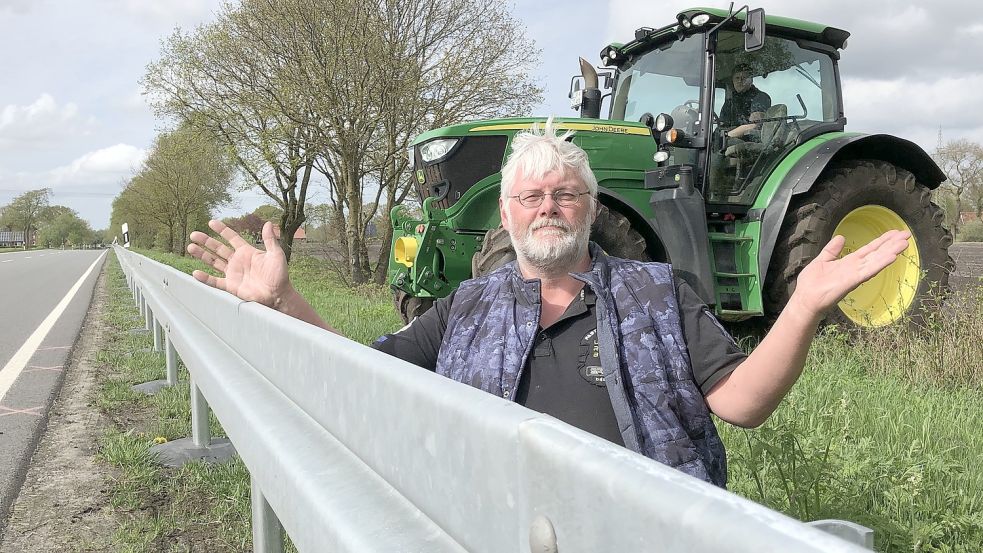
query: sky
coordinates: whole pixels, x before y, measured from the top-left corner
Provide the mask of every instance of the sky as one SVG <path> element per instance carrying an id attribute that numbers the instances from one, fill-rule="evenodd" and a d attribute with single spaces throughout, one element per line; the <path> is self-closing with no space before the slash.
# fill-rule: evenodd
<path id="1" fill-rule="evenodd" d="M 221 4 L 218 0 L 0 0 L 0 159 L 0 207 L 28 189 L 52 188 L 51 203 L 73 208 L 96 229 L 108 227 L 112 200 L 142 163 L 155 136 L 165 127 L 144 102 L 139 82 L 147 64 L 158 58 L 162 41 L 177 27 L 189 30 L 213 20 Z M 904 0 L 830 0 L 810 3 L 778 0 L 755 3 L 769 14 L 822 22 L 853 33 L 839 62 L 849 131 L 889 133 L 914 141 L 930 152 L 937 146 L 940 128 L 945 141 L 964 138 L 983 143 L 983 4 L 942 0 L 928 4 Z M 535 63 L 537 80 L 545 86 L 544 102 L 533 112 L 537 115 L 575 116 L 566 97 L 571 76 L 578 73 L 578 55 L 598 64 L 598 51 L 611 41 L 628 42 L 638 26 L 659 27 L 673 21 L 677 12 L 697 4 L 672 0 L 517 0 L 512 10 L 541 54 Z M 218 214 L 224 216 L 247 212 L 266 202 L 262 195 L 249 191 L 237 194 L 237 203 Z M 327 192 L 317 186 L 308 202 L 326 202 Z M 699 3 L 725 9 L 729 4 Z"/>

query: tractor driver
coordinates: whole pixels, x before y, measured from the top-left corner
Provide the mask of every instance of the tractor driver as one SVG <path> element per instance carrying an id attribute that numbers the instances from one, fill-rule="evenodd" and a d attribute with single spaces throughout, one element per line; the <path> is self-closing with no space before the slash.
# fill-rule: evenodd
<path id="1" fill-rule="evenodd" d="M 732 76 L 732 91 L 722 106 L 720 114 L 720 126 L 725 127 L 735 127 L 727 132 L 727 137 L 748 139 L 748 133 L 758 128 L 759 122 L 765 112 L 772 104 L 770 96 L 753 85 L 753 74 L 750 65 L 742 63 L 735 66 Z"/>
<path id="2" fill-rule="evenodd" d="M 516 134 L 503 173 L 499 212 L 518 259 L 482 277 L 469 280 L 403 329 L 378 339 L 374 347 L 450 378 L 556 416 L 702 480 L 724 487 L 726 480 L 726 457 L 710 413 L 732 424 L 750 428 L 765 422 L 800 375 L 813 336 L 824 313 L 853 289 L 889 265 L 908 245 L 909 232 L 891 231 L 849 255 L 837 258 L 845 242 L 839 235 L 800 273 L 794 293 L 768 335 L 749 357 L 742 353 L 691 289 L 674 278 L 671 265 L 625 260 L 608 256 L 588 238 L 598 209 L 597 184 L 584 150 L 554 133 L 550 121 L 544 130 Z M 195 279 L 336 333 L 291 285 L 284 256 L 268 222 L 261 231 L 267 251 L 257 250 L 218 220 L 208 223 L 227 243 L 194 231 L 187 251 L 226 276 L 222 278 L 195 270 Z"/>

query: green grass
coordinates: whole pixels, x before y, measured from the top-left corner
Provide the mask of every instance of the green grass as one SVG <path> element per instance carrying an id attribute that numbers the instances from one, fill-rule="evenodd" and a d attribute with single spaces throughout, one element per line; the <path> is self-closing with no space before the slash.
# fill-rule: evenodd
<path id="1" fill-rule="evenodd" d="M 832 518 L 849 520 L 874 528 L 877 551 L 983 552 L 983 470 L 983 390 L 983 301 L 970 301 L 931 318 L 916 332 L 901 326 L 849 335 L 828 328 L 817 338 L 811 350 L 805 372 L 781 407 L 762 428 L 750 431 L 718 423 L 729 457 L 730 490 L 801 520 Z M 368 287 L 353 291 L 335 283 L 325 263 L 298 255 L 291 263 L 291 278 L 320 314 L 354 339 L 366 343 L 401 326 L 387 289 Z M 233 467 L 225 474 L 212 473 L 199 509 L 216 509 L 235 520 L 248 514 L 248 479 Z M 151 256 L 188 272 L 203 265 L 192 259 L 149 252 Z M 179 421 L 183 415 L 171 399 L 160 399 L 167 420 Z"/>
<path id="2" fill-rule="evenodd" d="M 983 544 L 983 474 L 975 469 L 983 463 L 983 394 L 978 388 L 936 387 L 913 383 L 897 376 L 873 371 L 868 347 L 852 345 L 842 334 L 827 331 L 814 344 L 805 372 L 782 405 L 763 427 L 750 432 L 724 424 L 718 425 L 730 456 L 730 490 L 804 521 L 831 518 L 850 520 L 875 529 L 876 546 L 879 551 L 981 551 Z"/>
<path id="3" fill-rule="evenodd" d="M 152 397 L 133 391 L 131 385 L 165 377 L 164 354 L 152 351 L 153 338 L 149 333 L 135 334 L 129 330 L 144 326 L 114 255 L 107 265 L 107 284 L 110 298 L 102 321 L 107 327 L 102 346 L 93 360 L 99 368 L 99 390 L 95 404 L 114 421 L 99 443 L 98 458 L 109 467 L 113 475 L 109 501 L 118 525 L 105 550 L 148 553 L 164 551 L 242 551 L 251 549 L 249 475 L 240 460 L 212 465 L 199 462 L 190 463 L 178 469 L 164 468 L 157 463 L 151 449 L 155 443 L 191 436 L 189 376 L 183 366 L 179 366 L 179 386 L 164 389 Z M 220 436 L 225 433 L 213 414 L 210 419 L 212 436 Z M 101 544 L 81 544 L 81 547 L 102 548 Z"/>

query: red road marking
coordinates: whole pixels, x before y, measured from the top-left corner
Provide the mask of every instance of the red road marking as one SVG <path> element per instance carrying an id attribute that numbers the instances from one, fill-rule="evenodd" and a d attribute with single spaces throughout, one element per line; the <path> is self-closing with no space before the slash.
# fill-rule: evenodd
<path id="1" fill-rule="evenodd" d="M 64 369 L 64 366 L 53 366 L 49 367 L 33 366 L 27 366 L 22 372 L 26 373 L 29 372 L 34 372 L 43 370 L 50 371 L 60 371 Z"/>
<path id="2" fill-rule="evenodd" d="M 40 406 L 23 409 L 14 409 L 10 408 L 0 405 L 0 417 L 16 414 L 25 414 L 32 415 L 40 417 L 42 413 L 36 412 L 43 408 L 43 406 Z"/>

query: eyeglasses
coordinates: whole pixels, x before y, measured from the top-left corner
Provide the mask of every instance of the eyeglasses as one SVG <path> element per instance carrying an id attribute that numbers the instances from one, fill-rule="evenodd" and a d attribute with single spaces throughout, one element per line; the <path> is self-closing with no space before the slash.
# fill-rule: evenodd
<path id="1" fill-rule="evenodd" d="M 507 196 L 510 198 L 516 198 L 522 206 L 531 208 L 540 206 L 547 195 L 551 196 L 556 204 L 562 207 L 570 207 L 578 203 L 580 196 L 589 195 L 591 192 L 585 192 L 577 193 L 565 190 L 560 190 L 548 194 L 541 191 L 527 191 L 517 195 Z"/>

